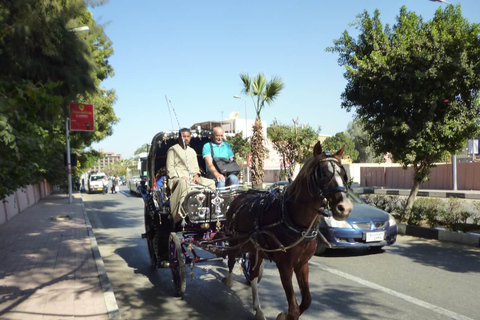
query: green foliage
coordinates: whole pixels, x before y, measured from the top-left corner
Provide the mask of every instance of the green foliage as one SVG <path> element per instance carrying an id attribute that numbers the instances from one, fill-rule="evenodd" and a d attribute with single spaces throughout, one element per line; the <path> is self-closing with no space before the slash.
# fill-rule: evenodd
<path id="1" fill-rule="evenodd" d="M 424 221 L 427 221 L 427 224 L 432 228 L 438 225 L 438 220 L 439 212 L 442 212 L 443 205 L 441 199 L 427 198 L 420 198 L 416 199 L 411 210 L 411 214 L 409 218 L 408 223 L 409 224 L 417 225 Z"/>
<path id="2" fill-rule="evenodd" d="M 325 139 L 325 140 L 322 144 L 323 149 L 332 152 L 332 153 L 340 149 L 345 145 L 346 147 L 343 155 L 349 155 L 353 161 L 357 160 L 359 153 L 355 148 L 355 144 L 349 136 L 349 135 L 342 132 L 337 132 L 333 137 L 329 137 Z"/>
<path id="3" fill-rule="evenodd" d="M 66 150 L 65 141 L 65 121 L 70 101 L 95 104 L 95 132 L 71 132 L 70 138 L 72 152 L 90 145 L 94 141 L 99 141 L 112 133 L 111 125 L 117 122 L 112 106 L 116 98 L 114 91 L 99 88 L 100 82 L 113 74 L 113 70 L 107 60 L 113 52 L 110 42 L 101 27 L 97 26 L 83 0 L 55 1 L 39 0 L 26 0 L 22 1 L 4 1 L 0 3 L 0 147 L 1 151 L 0 156 L 0 200 L 20 187 L 46 179 L 54 185 L 66 185 L 67 174 L 63 162 L 63 155 Z M 74 28 L 85 25 L 90 27 L 90 32 L 71 32 Z M 74 163 L 72 167 L 75 175 L 76 167 Z"/>
<path id="4" fill-rule="evenodd" d="M 363 126 L 359 120 L 355 119 L 354 121 L 348 123 L 346 134 L 348 134 L 354 143 L 355 144 L 355 148 L 359 153 L 359 157 L 353 162 L 364 163 L 380 163 L 384 162 L 383 155 L 376 155 L 374 151 L 368 144 L 368 134 L 363 128 Z"/>
<path id="5" fill-rule="evenodd" d="M 135 150 L 134 155 L 137 155 L 144 152 L 148 152 L 149 150 L 149 144 L 145 143 L 147 144 L 144 144 L 140 147 Z"/>
<path id="6" fill-rule="evenodd" d="M 357 23 L 358 37 L 354 39 L 346 30 L 328 51 L 339 53 L 339 64 L 345 67 L 346 71 L 344 75 L 348 82 L 342 97 L 342 107 L 348 111 L 355 109 L 357 118 L 362 124 L 368 135 L 368 142 L 377 154 L 392 153 L 395 160 L 401 162 L 403 166 L 414 165 L 414 182 L 413 191 L 418 190 L 419 184 L 428 180 L 430 168 L 448 152 L 452 153 L 460 149 L 468 138 L 479 134 L 479 116 L 480 107 L 478 101 L 480 86 L 480 24 L 471 24 L 462 17 L 460 6 L 449 5 L 443 10 L 438 8 L 432 20 L 425 21 L 413 12 L 408 12 L 404 5 L 401 9 L 396 23 L 391 29 L 388 25 L 384 28 L 380 20 L 380 14 L 377 9 L 372 18 L 366 11 L 360 15 Z"/>
<path id="7" fill-rule="evenodd" d="M 251 148 L 250 144 L 248 140 L 243 138 L 242 132 L 238 133 L 233 136 L 228 136 L 226 137 L 226 141 L 231 145 L 232 149 L 233 152 L 236 158 L 240 158 L 244 160 L 246 159 L 247 155 L 251 152 Z"/>
<path id="8" fill-rule="evenodd" d="M 313 147 L 318 140 L 318 136 L 320 129 L 316 131 L 308 125 L 297 126 L 297 122 L 295 120 L 293 126 L 283 125 L 274 120 L 271 126 L 267 127 L 267 136 L 272 142 L 276 151 L 279 152 L 282 158 L 284 172 L 282 173 L 282 177 L 292 176 L 295 164 L 303 163 L 307 157 L 311 155 Z"/>

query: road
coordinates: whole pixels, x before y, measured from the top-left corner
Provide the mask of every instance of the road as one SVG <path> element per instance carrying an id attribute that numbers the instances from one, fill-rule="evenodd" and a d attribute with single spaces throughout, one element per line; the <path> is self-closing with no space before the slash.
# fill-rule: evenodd
<path id="1" fill-rule="evenodd" d="M 367 250 L 328 251 L 324 257 L 313 257 L 310 262 L 310 284 L 313 300 L 312 305 L 300 319 L 480 319 L 479 305 L 480 287 L 480 249 L 456 244 L 422 239 L 400 235 L 396 244 L 377 254 L 372 254 Z M 251 304 L 251 292 L 239 268 L 235 268 L 235 282 L 232 289 L 225 288 L 221 280 L 228 270 L 223 260 L 196 266 L 188 280 L 186 293 L 183 299 L 175 297 L 170 271 L 166 269 L 151 269 L 145 241 L 139 237 L 144 232 L 143 217 L 143 199 L 130 195 L 123 186 L 119 194 L 84 194 L 83 198 L 116 299 L 123 319 L 254 319 Z M 287 305 L 275 265 L 267 261 L 263 278 L 259 285 L 260 300 L 267 319 L 275 319 L 278 313 L 287 309 Z"/>

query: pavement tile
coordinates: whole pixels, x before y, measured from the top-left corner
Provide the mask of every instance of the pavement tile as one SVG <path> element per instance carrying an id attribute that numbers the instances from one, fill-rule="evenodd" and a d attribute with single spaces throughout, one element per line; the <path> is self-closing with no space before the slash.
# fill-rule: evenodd
<path id="1" fill-rule="evenodd" d="M 104 320 L 109 319 L 103 291 L 101 285 L 83 212 L 81 200 L 75 196 L 73 204 L 68 204 L 68 197 L 64 195 L 51 195 L 19 214 L 9 221 L 0 226 L 0 320 L 26 319 L 30 320 L 61 319 L 75 319 Z"/>

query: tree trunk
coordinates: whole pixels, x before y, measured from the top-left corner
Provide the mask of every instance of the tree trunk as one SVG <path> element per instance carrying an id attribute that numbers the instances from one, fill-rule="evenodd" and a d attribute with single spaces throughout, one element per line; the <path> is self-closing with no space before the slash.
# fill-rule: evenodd
<path id="1" fill-rule="evenodd" d="M 264 154 L 265 156 L 264 145 L 263 143 L 264 139 L 262 129 L 262 125 L 261 121 L 259 117 L 257 117 L 254 124 L 253 129 L 253 134 L 251 140 L 252 166 L 251 170 L 252 180 L 252 184 L 253 188 L 258 189 L 263 189 L 264 173 Z"/>

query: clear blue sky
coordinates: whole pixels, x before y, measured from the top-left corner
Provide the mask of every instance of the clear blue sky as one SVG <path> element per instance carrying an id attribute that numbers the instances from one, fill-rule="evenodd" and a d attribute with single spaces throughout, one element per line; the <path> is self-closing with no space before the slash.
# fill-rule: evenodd
<path id="1" fill-rule="evenodd" d="M 107 4 L 93 9 L 94 19 L 102 26 L 113 43 L 115 52 L 109 61 L 115 70 L 115 76 L 103 82 L 102 87 L 115 89 L 118 97 L 114 110 L 120 122 L 113 127 L 113 135 L 93 145 L 94 148 L 122 154 L 123 158 L 129 158 L 137 148 L 150 141 L 158 131 L 178 129 L 177 120 L 169 115 L 165 95 L 169 97 L 177 113 L 180 126 L 191 126 L 194 122 L 225 119 L 233 111 L 240 111 L 240 117 L 245 118 L 245 100 L 234 99 L 232 95 L 241 95 L 242 85 L 239 74 L 243 72 L 255 75 L 261 71 L 269 78 L 279 76 L 285 81 L 285 88 L 275 102 L 263 110 L 261 116 L 269 126 L 275 118 L 281 123 L 292 125 L 292 118 L 316 128 L 321 127 L 321 133 L 332 135 L 345 130 L 353 115 L 340 107 L 340 95 L 345 88 L 344 69 L 337 64 L 338 55 L 325 52 L 325 48 L 339 38 L 344 30 L 355 32 L 349 25 L 363 9 L 372 14 L 375 9 L 380 9 L 382 23 L 393 24 L 401 6 L 406 5 L 407 9 L 423 16 L 424 20 L 431 20 L 436 9 L 447 5 L 426 0 L 353 0 L 335 1 L 313 0 L 297 1 L 287 0 L 201 1 L 111 0 Z M 480 23 L 480 0 L 451 1 L 453 5 L 461 2 L 463 15 L 471 22 Z M 248 98 L 247 103 L 248 118 L 253 118 L 255 108 Z"/>

